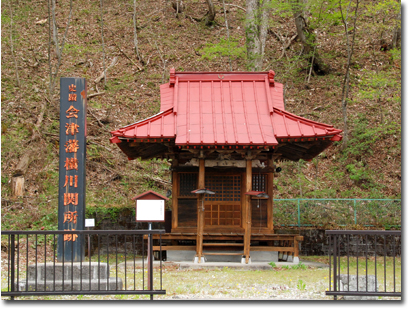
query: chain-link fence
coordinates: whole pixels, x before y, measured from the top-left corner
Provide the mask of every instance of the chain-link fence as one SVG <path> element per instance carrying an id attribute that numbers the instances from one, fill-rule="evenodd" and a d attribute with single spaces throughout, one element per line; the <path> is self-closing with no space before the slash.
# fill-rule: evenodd
<path id="1" fill-rule="evenodd" d="M 274 223 L 275 227 L 313 227 L 334 228 L 344 226 L 355 226 L 385 228 L 401 228 L 401 199 L 274 199 Z"/>

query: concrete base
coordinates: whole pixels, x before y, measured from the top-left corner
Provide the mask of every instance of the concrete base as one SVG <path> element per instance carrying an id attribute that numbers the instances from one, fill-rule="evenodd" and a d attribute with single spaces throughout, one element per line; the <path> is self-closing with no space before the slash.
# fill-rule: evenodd
<path id="1" fill-rule="evenodd" d="M 121 278 L 110 278 L 108 279 L 102 279 L 98 280 L 94 279 L 89 280 L 85 279 L 79 280 L 78 279 L 74 280 L 55 281 L 55 287 L 53 281 L 38 281 L 36 282 L 32 280 L 27 281 L 19 281 L 18 286 L 19 291 L 76 291 L 99 290 L 123 290 L 123 284 Z"/>
<path id="2" fill-rule="evenodd" d="M 194 259 L 194 261 L 192 261 L 196 264 L 199 263 L 199 259 L 198 256 L 195 256 Z M 205 258 L 203 255 L 200 259 L 200 263 L 205 263 Z"/>
<path id="3" fill-rule="evenodd" d="M 340 291 L 348 291 L 348 285 L 349 287 L 349 291 L 357 291 L 357 287 L 358 285 L 358 291 L 378 292 L 378 286 L 376 278 L 374 275 L 367 275 L 369 276 L 364 275 L 358 276 L 358 281 L 356 275 L 349 275 L 349 279 L 347 274 L 340 274 Z M 344 296 L 344 300 L 377 300 L 377 296 Z"/>
<path id="4" fill-rule="evenodd" d="M 167 261 L 178 262 L 189 262 L 194 261 L 195 257 L 196 257 L 196 253 L 195 251 L 183 250 L 167 250 L 166 253 L 166 259 Z"/>
<path id="5" fill-rule="evenodd" d="M 283 254 L 281 251 L 278 255 L 278 259 L 282 261 L 295 263 L 298 264 L 299 262 L 299 257 L 293 257 L 292 254 Z"/>
<path id="6" fill-rule="evenodd" d="M 109 278 L 109 265 L 106 263 L 93 262 L 89 263 L 86 262 L 82 263 L 75 262 L 75 263 L 68 262 L 66 263 L 49 263 L 45 264 L 29 265 L 27 276 L 28 280 L 21 280 L 18 284 L 20 291 L 47 291 L 54 290 L 54 285 L 56 291 L 60 291 L 64 290 L 68 291 L 73 290 L 122 290 L 123 284 L 121 278 Z"/>
<path id="7" fill-rule="evenodd" d="M 244 256 L 242 256 L 241 260 L 241 264 L 246 264 L 246 257 Z M 251 258 L 250 256 L 247 264 L 251 264 Z"/>
<path id="8" fill-rule="evenodd" d="M 33 280 L 42 281 L 46 280 L 51 282 L 55 277 L 55 280 L 65 280 L 71 280 L 71 276 L 75 279 L 90 279 L 107 279 L 109 272 L 109 265 L 106 263 L 90 262 L 92 263 L 83 262 L 82 264 L 77 262 L 71 263 L 70 261 L 65 263 L 55 263 L 55 267 L 53 263 L 43 264 L 45 263 L 39 263 L 36 265 L 29 265 L 28 270 L 28 276 L 29 280 Z"/>
<path id="9" fill-rule="evenodd" d="M 181 250 L 167 250 L 167 261 L 178 262 L 189 262 L 193 261 L 196 263 L 195 257 L 197 259 L 195 251 Z M 254 262 L 278 262 L 278 252 L 250 251 L 251 259 Z M 206 252 L 210 251 L 204 251 L 203 254 L 205 258 L 205 262 L 232 262 L 241 263 L 242 257 L 241 255 L 206 255 Z M 222 252 L 237 253 L 243 253 L 238 251 L 224 251 Z"/>

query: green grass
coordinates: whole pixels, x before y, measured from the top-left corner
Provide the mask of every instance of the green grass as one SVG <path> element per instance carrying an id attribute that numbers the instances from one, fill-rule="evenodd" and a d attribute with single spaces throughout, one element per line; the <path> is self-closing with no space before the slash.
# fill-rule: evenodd
<path id="1" fill-rule="evenodd" d="M 329 286 L 329 273 L 328 268 L 318 268 L 308 267 L 303 263 L 289 267 L 277 266 L 269 270 L 238 270 L 226 267 L 212 270 L 200 269 L 180 270 L 163 262 L 163 274 L 162 283 L 167 295 L 155 295 L 154 298 L 163 300 L 175 298 L 184 299 L 296 299 L 332 300 L 332 297 L 326 296 L 325 292 Z M 134 278 L 132 255 L 127 255 L 126 283 L 128 289 L 133 289 L 134 283 L 137 289 L 147 288 L 147 271 L 136 267 Z M 386 281 L 387 290 L 393 285 L 393 258 L 387 256 L 385 264 L 383 258 L 377 260 L 379 291 L 382 291 Z M 70 296 L 69 299 L 98 299 L 105 300 L 110 299 L 126 300 L 149 299 L 149 296 L 126 295 L 104 296 L 84 295 L 80 296 Z M 364 258 L 358 258 L 359 275 L 373 274 L 375 267 L 375 259 L 369 259 L 367 268 Z M 118 266 L 118 274 L 112 264 L 116 258 L 115 253 L 109 253 L 109 260 L 111 265 L 111 277 L 119 276 L 125 283 L 125 269 Z M 401 258 L 395 258 L 396 270 L 396 284 L 397 290 L 401 290 Z M 299 257 L 304 261 L 328 262 L 328 257 L 318 256 Z M 154 289 L 160 289 L 160 277 L 157 267 L 154 271 Z M 347 257 L 341 257 L 341 273 L 347 273 Z M 350 257 L 350 274 L 356 274 L 356 257 L 354 262 Z M 124 254 L 118 253 L 118 263 L 122 263 L 125 259 Z M 2 272 L 2 290 L 7 282 L 4 280 L 6 273 Z M 42 297 L 19 297 L 19 299 L 46 299 Z M 62 299 L 62 296 L 48 296 L 47 299 Z M 100 262 L 106 262 L 106 255 L 101 255 Z M 98 256 L 94 255 L 90 260 L 98 262 Z M 383 277 L 384 265 L 386 265 L 387 277 Z M 24 277 L 24 270 L 19 273 Z"/>

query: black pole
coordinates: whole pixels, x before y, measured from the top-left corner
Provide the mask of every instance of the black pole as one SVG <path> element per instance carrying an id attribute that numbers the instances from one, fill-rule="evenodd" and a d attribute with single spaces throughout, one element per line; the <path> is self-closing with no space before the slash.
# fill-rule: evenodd
<path id="1" fill-rule="evenodd" d="M 11 268 L 10 266 L 11 274 L 11 291 L 14 292 L 15 292 L 15 235 L 13 234 L 11 234 L 10 254 L 11 260 Z M 11 300 L 14 300 L 14 296 L 11 296 Z M 28 251 L 28 247 L 27 245 L 27 249 Z"/>
<path id="2" fill-rule="evenodd" d="M 153 247 L 152 234 L 150 233 L 148 236 L 148 242 L 149 246 L 148 250 L 149 270 L 149 284 L 148 288 L 151 292 L 153 289 Z M 149 228 L 147 228 L 151 231 L 152 229 L 152 223 L 149 223 Z M 153 300 L 153 294 L 150 295 L 150 300 Z"/>
<path id="3" fill-rule="evenodd" d="M 91 257 L 90 248 L 91 250 L 90 245 L 90 234 L 88 233 L 88 253 L 89 261 L 91 261 Z M 88 232 L 89 230 L 89 227 L 87 227 Z"/>
<path id="4" fill-rule="evenodd" d="M 338 239 L 337 236 L 339 235 L 334 235 L 334 239 L 333 256 L 333 267 L 334 271 L 333 282 L 334 291 L 337 292 L 337 266 L 337 243 Z M 334 300 L 337 300 L 337 295 L 334 295 Z"/>

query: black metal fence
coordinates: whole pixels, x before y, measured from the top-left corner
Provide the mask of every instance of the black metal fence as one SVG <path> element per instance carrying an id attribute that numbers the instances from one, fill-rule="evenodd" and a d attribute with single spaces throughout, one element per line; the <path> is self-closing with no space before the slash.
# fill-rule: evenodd
<path id="1" fill-rule="evenodd" d="M 162 246 L 161 235 L 159 239 L 159 260 L 154 262 L 152 251 L 152 235 L 163 234 L 165 230 L 139 230 L 135 231 L 123 230 L 83 230 L 73 231 L 1 231 L 2 263 L 2 296 L 10 296 L 12 300 L 17 296 L 70 295 L 123 295 L 127 294 L 150 295 L 151 300 L 155 294 L 167 294 L 162 285 Z M 58 247 L 62 239 L 66 242 L 83 241 L 80 254 L 72 258 Z M 144 241 L 144 235 L 148 235 L 148 242 Z M 69 250 L 69 246 L 64 246 L 65 250 Z"/>
<path id="2" fill-rule="evenodd" d="M 336 301 L 337 296 L 342 296 L 346 300 L 356 300 L 360 299 L 373 300 L 379 297 L 401 297 L 401 252 L 402 248 L 401 237 L 401 231 L 391 231 L 369 230 L 360 231 L 348 230 L 327 230 L 325 234 L 329 236 L 329 288 L 325 295 L 333 295 Z"/>

